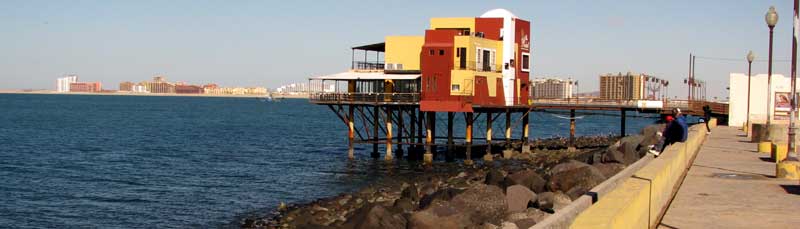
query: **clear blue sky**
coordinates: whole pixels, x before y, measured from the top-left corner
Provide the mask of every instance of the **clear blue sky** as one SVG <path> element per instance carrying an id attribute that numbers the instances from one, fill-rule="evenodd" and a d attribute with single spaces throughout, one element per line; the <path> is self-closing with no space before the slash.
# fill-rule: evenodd
<path id="1" fill-rule="evenodd" d="M 100 81 L 108 88 L 116 89 L 118 82 L 146 80 L 155 74 L 166 74 L 169 80 L 200 84 L 213 82 L 226 86 L 258 86 L 275 87 L 285 83 L 305 81 L 309 76 L 341 72 L 350 67 L 350 46 L 381 41 L 385 35 L 422 35 L 431 17 L 472 17 L 494 8 L 505 8 L 532 22 L 533 70 L 535 76 L 572 76 L 581 82 L 580 91 L 597 91 L 597 77 L 600 73 L 633 71 L 650 73 L 672 81 L 671 94 L 685 96 L 686 88 L 680 84 L 688 72 L 688 52 L 703 56 L 744 59 L 747 50 L 753 49 L 759 60 L 766 60 L 768 35 L 763 16 L 770 5 L 775 5 L 781 18 L 775 31 L 775 59 L 789 60 L 792 35 L 791 0 L 730 1 L 726 0 L 691 1 L 687 0 L 659 1 L 452 1 L 156 1 L 7 1 L 0 1 L 0 89 L 54 88 L 55 78 L 68 73 L 77 73 L 84 81 Z M 746 62 L 698 60 L 696 75 L 710 82 L 710 95 L 724 96 L 729 72 L 746 72 Z M 774 64 L 775 72 L 788 75 L 789 63 L 785 61 Z M 756 62 L 753 72 L 766 72 L 766 62 Z"/>

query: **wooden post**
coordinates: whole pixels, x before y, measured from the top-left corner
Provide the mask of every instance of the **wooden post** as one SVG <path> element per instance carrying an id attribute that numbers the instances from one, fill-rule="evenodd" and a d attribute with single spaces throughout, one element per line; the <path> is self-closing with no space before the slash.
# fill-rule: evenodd
<path id="1" fill-rule="evenodd" d="M 511 111 L 508 109 L 506 109 L 506 115 L 505 124 L 506 124 L 505 128 L 506 145 L 506 149 L 510 149 L 511 147 L 511 137 L 512 139 L 511 130 Z"/>
<path id="2" fill-rule="evenodd" d="M 454 116 L 455 116 L 454 112 L 448 112 L 447 115 L 447 151 L 445 155 L 446 161 L 449 162 L 453 161 L 453 156 L 454 152 L 453 145 L 454 142 L 453 137 L 453 124 Z"/>
<path id="3" fill-rule="evenodd" d="M 465 139 L 466 147 L 466 157 L 464 163 L 467 165 L 472 165 L 473 163 L 471 156 L 472 149 L 472 145 L 473 123 L 473 114 L 474 113 L 470 112 L 466 114 L 466 135 Z"/>
<path id="4" fill-rule="evenodd" d="M 529 143 L 529 112 L 528 112 L 523 113 L 522 125 L 523 123 L 522 132 L 522 142 L 523 140 L 522 149 L 522 153 L 528 153 L 530 152 Z"/>
<path id="5" fill-rule="evenodd" d="M 621 109 L 621 136 L 624 137 L 626 136 L 626 111 L 625 109 Z"/>
<path id="6" fill-rule="evenodd" d="M 487 146 L 486 153 L 491 155 L 492 151 L 492 138 L 493 120 L 493 115 L 491 112 L 487 112 L 486 115 L 486 140 Z"/>
<path id="7" fill-rule="evenodd" d="M 355 159 L 354 152 L 354 139 L 355 135 L 354 122 L 354 106 L 349 104 L 348 109 L 348 144 L 349 142 L 348 149 L 348 157 L 351 161 Z"/>
<path id="8" fill-rule="evenodd" d="M 387 161 L 392 161 L 393 159 L 392 146 L 393 137 L 392 128 L 392 111 L 390 106 L 386 106 L 386 116 L 385 120 L 386 130 L 386 151 L 385 158 L 383 158 Z"/>
<path id="9" fill-rule="evenodd" d="M 570 131 L 569 144 L 569 148 L 574 150 L 576 146 L 575 139 L 575 131 L 576 127 L 575 118 L 575 111 L 576 110 L 572 109 L 570 111 Z"/>
<path id="10" fill-rule="evenodd" d="M 432 114 L 434 112 L 424 112 L 427 113 L 425 122 L 426 126 L 426 150 L 424 155 L 423 158 L 424 163 L 428 165 L 432 164 L 433 159 L 432 148 L 433 138 L 432 131 L 432 124 L 431 120 L 433 119 Z"/>
<path id="11" fill-rule="evenodd" d="M 430 119 L 429 119 L 431 127 L 431 131 L 430 136 L 431 134 L 431 140 L 432 144 L 431 151 L 434 155 L 438 154 L 436 146 L 436 112 L 429 112 Z"/>
<path id="12" fill-rule="evenodd" d="M 403 143 L 405 124 L 403 116 L 404 116 L 404 110 L 401 106 L 398 110 L 398 128 L 397 137 L 398 141 L 396 153 L 398 158 L 402 159 L 404 151 L 403 148 Z"/>
<path id="13" fill-rule="evenodd" d="M 373 150 L 371 154 L 371 157 L 377 159 L 379 156 L 378 150 L 379 132 L 379 115 L 380 117 L 379 111 L 379 107 L 376 105 L 373 110 L 373 135 L 374 133 L 373 141 L 374 139 L 373 146 Z"/>
<path id="14" fill-rule="evenodd" d="M 409 143 L 416 143 L 416 127 L 417 123 L 416 116 L 416 111 L 413 107 L 410 112 L 410 123 L 409 121 L 410 126 L 410 130 Z M 411 144 L 409 148 L 407 159 L 411 160 L 416 158 L 413 156 L 416 152 L 418 148 L 415 144 Z"/>

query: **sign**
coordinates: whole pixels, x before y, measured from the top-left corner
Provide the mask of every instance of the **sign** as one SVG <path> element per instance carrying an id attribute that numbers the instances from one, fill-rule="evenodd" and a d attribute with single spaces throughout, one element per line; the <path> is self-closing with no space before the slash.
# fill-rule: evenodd
<path id="1" fill-rule="evenodd" d="M 774 110 L 773 112 L 774 116 L 774 120 L 788 120 L 792 106 L 791 102 L 790 93 L 788 92 L 775 92 L 774 106 Z"/>

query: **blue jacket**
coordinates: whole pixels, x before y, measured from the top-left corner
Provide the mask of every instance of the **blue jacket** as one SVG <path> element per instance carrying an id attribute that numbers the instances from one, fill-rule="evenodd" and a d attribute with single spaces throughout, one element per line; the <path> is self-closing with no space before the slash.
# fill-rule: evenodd
<path id="1" fill-rule="evenodd" d="M 663 134 L 666 142 L 672 143 L 677 142 L 685 142 L 688 136 L 688 126 L 684 116 L 680 116 L 670 123 L 668 125 L 665 130 Z"/>
<path id="2" fill-rule="evenodd" d="M 684 115 L 680 115 L 675 121 L 680 127 L 681 136 L 680 140 L 677 141 L 681 142 L 685 142 L 687 140 L 688 136 L 688 127 L 685 116 Z"/>

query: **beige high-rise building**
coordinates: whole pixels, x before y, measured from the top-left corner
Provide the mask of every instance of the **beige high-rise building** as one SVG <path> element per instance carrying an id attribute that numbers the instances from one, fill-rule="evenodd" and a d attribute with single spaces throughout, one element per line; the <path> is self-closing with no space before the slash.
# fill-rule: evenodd
<path id="1" fill-rule="evenodd" d="M 574 81 L 570 79 L 571 80 L 566 80 L 554 78 L 539 78 L 531 81 L 532 93 L 531 95 L 533 99 L 564 99 L 573 97 L 573 89 Z"/>
<path id="2" fill-rule="evenodd" d="M 633 73 L 629 72 L 625 74 L 620 73 L 616 74 L 608 74 L 600 75 L 600 99 L 619 100 L 638 100 L 645 99 L 646 95 L 646 89 L 645 85 L 649 76 L 639 73 Z"/>

